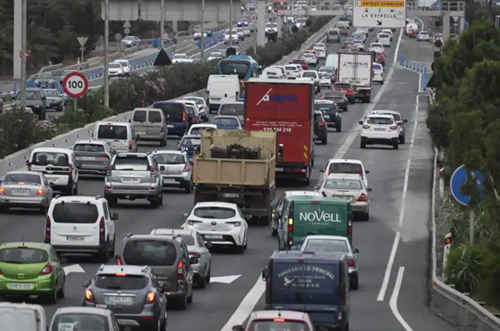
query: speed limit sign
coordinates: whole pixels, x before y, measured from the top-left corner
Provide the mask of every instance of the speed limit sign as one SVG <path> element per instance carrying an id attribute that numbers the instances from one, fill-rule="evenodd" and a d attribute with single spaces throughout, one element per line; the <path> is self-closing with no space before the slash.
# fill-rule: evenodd
<path id="1" fill-rule="evenodd" d="M 63 90 L 65 94 L 72 98 L 80 98 L 87 92 L 88 88 L 88 81 L 86 76 L 79 72 L 73 72 L 67 75 L 66 75 L 63 81 Z"/>

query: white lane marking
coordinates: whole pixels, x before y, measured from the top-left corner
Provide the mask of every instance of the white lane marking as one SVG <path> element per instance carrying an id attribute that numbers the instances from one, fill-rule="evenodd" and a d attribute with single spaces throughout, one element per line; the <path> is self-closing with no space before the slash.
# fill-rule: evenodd
<path id="1" fill-rule="evenodd" d="M 404 319 L 400 313 L 398 307 L 398 299 L 401 287 L 405 269 L 406 268 L 401 266 L 399 269 L 396 280 L 393 292 L 391 296 L 389 305 L 391 310 L 393 314 L 406 331 L 414 331 Z"/>
<path id="2" fill-rule="evenodd" d="M 210 282 L 211 283 L 219 283 L 230 284 L 232 283 L 242 276 L 241 274 L 239 275 L 222 276 L 216 277 L 211 277 Z"/>
<path id="3" fill-rule="evenodd" d="M 64 271 L 66 276 L 71 273 L 85 273 L 85 271 L 79 264 L 76 264 L 72 265 L 63 267 Z"/>
<path id="4" fill-rule="evenodd" d="M 379 293 L 376 300 L 380 302 L 384 301 L 385 296 L 390 278 L 392 269 L 397 252 L 401 236 L 401 229 L 403 225 L 404 221 L 406 204 L 407 193 L 408 189 L 409 175 L 411 166 L 411 157 L 413 148 L 415 141 L 415 137 L 417 129 L 418 119 L 419 99 L 419 95 L 417 95 L 415 101 L 415 109 L 413 130 L 411 138 L 409 147 L 407 164 L 406 164 L 404 181 L 403 192 L 401 201 L 398 225 L 399 230 L 396 232 L 393 244 L 388 261 L 385 272 Z"/>
<path id="5" fill-rule="evenodd" d="M 401 28 L 396 47 L 394 55 L 393 64 L 393 66 L 395 66 L 398 60 L 398 54 L 400 46 L 402 39 L 403 32 L 403 28 Z"/>

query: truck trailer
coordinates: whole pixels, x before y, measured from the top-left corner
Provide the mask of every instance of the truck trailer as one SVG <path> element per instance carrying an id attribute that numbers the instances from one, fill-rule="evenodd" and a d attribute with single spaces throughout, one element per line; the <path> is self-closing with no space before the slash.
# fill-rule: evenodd
<path id="1" fill-rule="evenodd" d="M 373 70 L 372 68 L 373 60 L 371 52 L 339 52 L 338 76 L 337 81 L 339 82 L 351 84 L 355 92 L 355 98 L 365 103 L 370 103 L 371 99 L 372 86 Z"/>

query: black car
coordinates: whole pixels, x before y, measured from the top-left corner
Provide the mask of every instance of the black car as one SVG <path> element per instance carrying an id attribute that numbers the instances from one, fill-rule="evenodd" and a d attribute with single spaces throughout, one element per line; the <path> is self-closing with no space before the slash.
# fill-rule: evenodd
<path id="1" fill-rule="evenodd" d="M 46 112 L 46 96 L 42 88 L 26 88 L 26 101 L 25 106 L 31 108 L 34 114 L 38 116 L 39 120 L 45 120 Z M 13 96 L 13 100 L 15 100 L 16 104 L 21 104 L 21 93 L 20 91 L 15 95 Z"/>
<path id="2" fill-rule="evenodd" d="M 348 100 L 345 95 L 345 92 L 341 91 L 329 91 L 324 94 L 322 99 L 332 101 L 336 103 L 338 109 L 344 112 L 348 112 L 348 107 L 349 103 Z"/>
<path id="3" fill-rule="evenodd" d="M 341 132 L 342 126 L 342 117 L 339 111 L 335 102 L 327 100 L 316 100 L 314 106 L 315 111 L 320 111 L 323 115 L 323 117 L 328 127 L 334 127 L 337 132 Z"/>
<path id="4" fill-rule="evenodd" d="M 323 146 L 327 144 L 328 134 L 328 127 L 326 122 L 321 111 L 315 111 L 314 114 L 314 134 L 315 140 L 319 140 Z"/>

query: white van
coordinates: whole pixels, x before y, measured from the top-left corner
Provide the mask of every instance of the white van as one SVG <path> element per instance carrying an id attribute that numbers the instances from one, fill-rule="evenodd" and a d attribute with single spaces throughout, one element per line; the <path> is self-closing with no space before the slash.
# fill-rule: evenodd
<path id="1" fill-rule="evenodd" d="M 237 75 L 210 75 L 208 81 L 206 90 L 207 96 L 207 102 L 209 105 L 209 109 L 210 113 L 215 112 L 219 109 L 220 105 L 226 102 L 234 101 L 238 100 L 240 93 L 240 84 L 239 79 Z"/>
<path id="2" fill-rule="evenodd" d="M 28 170 L 43 173 L 51 185 L 54 191 L 57 191 L 69 195 L 78 195 L 78 165 L 74 151 L 68 148 L 44 147 L 39 147 L 33 149 L 28 160 L 26 162 Z"/>
<path id="3" fill-rule="evenodd" d="M 102 140 L 108 142 L 112 149 L 118 152 L 137 152 L 137 139 L 135 131 L 133 126 L 131 123 L 115 122 L 97 122 L 93 134 L 93 139 L 98 140 Z M 140 135 L 138 138 L 140 139 Z"/>
<path id="4" fill-rule="evenodd" d="M 15 331 L 19 330 L 28 331 L 47 331 L 47 326 L 46 317 L 44 308 L 40 305 L 21 303 L 0 302 L 0 318 L 1 324 L 0 329 L 3 331 Z"/>
<path id="5" fill-rule="evenodd" d="M 327 67 L 333 68 L 336 70 L 338 69 L 339 55 L 336 53 L 332 53 L 334 54 L 329 54 L 326 59 L 325 64 L 324 66 Z"/>

